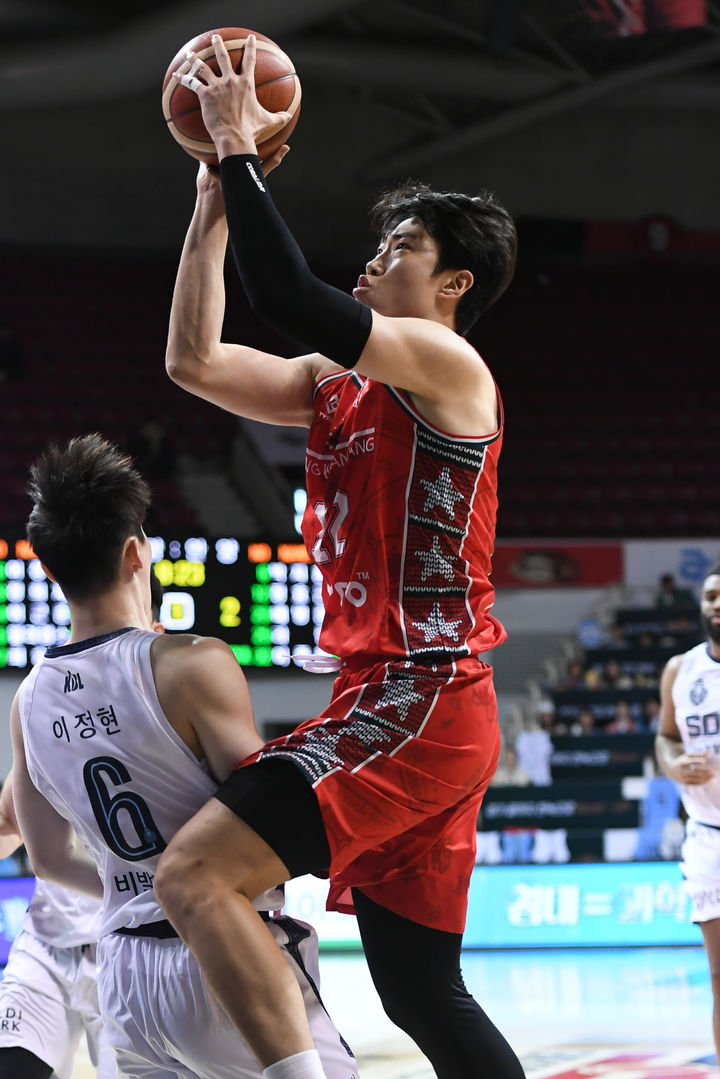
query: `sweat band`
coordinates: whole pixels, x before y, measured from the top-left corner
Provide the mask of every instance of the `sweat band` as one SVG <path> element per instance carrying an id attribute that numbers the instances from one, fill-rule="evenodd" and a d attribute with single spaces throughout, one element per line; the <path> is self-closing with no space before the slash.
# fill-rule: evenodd
<path id="1" fill-rule="evenodd" d="M 257 156 L 244 154 L 225 157 L 220 163 L 220 174 L 232 253 L 247 297 L 254 314 L 273 329 L 292 340 L 302 351 L 317 352 L 348 369 L 355 366 L 369 337 L 372 325 L 372 311 L 342 291 L 322 281 L 312 273 L 298 245 L 273 203 Z"/>

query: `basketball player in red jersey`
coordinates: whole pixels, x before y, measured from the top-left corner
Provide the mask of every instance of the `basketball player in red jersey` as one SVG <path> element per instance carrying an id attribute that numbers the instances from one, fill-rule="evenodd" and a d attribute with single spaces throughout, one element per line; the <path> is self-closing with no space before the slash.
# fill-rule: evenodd
<path id="1" fill-rule="evenodd" d="M 496 513 L 496 471 L 503 417 L 497 388 L 483 360 L 461 335 L 508 286 L 514 270 L 516 235 L 511 218 L 493 197 L 437 193 L 417 184 L 385 195 L 374 210 L 381 242 L 350 298 L 315 278 L 273 204 L 253 145 L 257 132 L 285 118 L 259 108 L 253 86 L 254 40 L 249 38 L 240 74 L 234 73 L 221 39 L 215 39 L 219 76 L 192 55 L 176 74 L 198 94 L 205 122 L 219 152 L 219 173 L 200 166 L 195 210 L 180 262 L 170 320 L 167 365 L 170 376 L 186 389 L 233 412 L 273 423 L 308 426 L 306 544 L 324 577 L 325 618 L 319 643 L 338 658 L 339 673 L 328 709 L 244 762 L 202 811 L 181 830 L 162 857 L 155 881 L 159 901 L 202 967 L 208 981 L 272 1078 L 322 1075 L 288 972 L 248 899 L 276 882 L 308 872 L 331 876 L 330 908 L 356 911 L 373 980 L 389 1016 L 415 1040 L 443 1079 L 480 1074 L 513 1079 L 524 1074 L 514 1052 L 463 986 L 460 955 L 479 804 L 496 765 L 500 742 L 491 672 L 481 655 L 505 637 L 490 611 L 493 597 L 489 577 Z M 292 361 L 222 341 L 224 259 L 228 230 L 235 260 L 254 313 L 307 352 Z"/>

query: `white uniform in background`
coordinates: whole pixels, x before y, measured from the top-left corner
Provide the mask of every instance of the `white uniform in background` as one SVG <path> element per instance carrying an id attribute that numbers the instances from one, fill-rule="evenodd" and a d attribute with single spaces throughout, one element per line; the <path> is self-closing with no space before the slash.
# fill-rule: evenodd
<path id="1" fill-rule="evenodd" d="M 165 1075 L 187 1079 L 248 1079 L 261 1075 L 261 1066 L 206 987 L 194 959 L 169 926 L 154 898 L 153 880 L 158 858 L 168 841 L 213 794 L 217 784 L 168 722 L 158 701 L 150 663 L 150 649 L 155 633 L 129 628 L 70 646 L 51 648 L 20 686 L 19 705 L 28 771 L 34 784 L 63 817 L 70 820 L 95 860 L 105 886 L 97 957 L 100 1005 L 121 1076 L 143 1079 Z M 358 1067 L 325 1011 L 317 993 L 317 938 L 313 929 L 300 921 L 267 915 L 267 926 L 292 966 L 302 990 L 312 1030 L 328 1079 L 353 1079 Z M 277 911 L 283 904 L 282 890 L 274 888 L 254 901 L 259 911 Z"/>
<path id="2" fill-rule="evenodd" d="M 34 894 L 18 935 L 11 948 L 0 987 L 0 1048 L 24 1048 L 52 1067 L 54 1079 L 68 1079 L 72 1071 L 73 1060 L 82 1034 L 86 1035 L 90 1059 L 97 1069 L 98 1079 L 114 1079 L 116 1072 L 114 1054 L 104 1034 L 98 999 L 95 962 L 100 919 L 100 902 L 38 879 Z"/>
<path id="3" fill-rule="evenodd" d="M 686 889 L 692 901 L 692 921 L 705 921 L 720 917 L 720 662 L 710 655 L 708 645 L 705 641 L 689 651 L 683 656 L 674 681 L 672 692 L 676 724 L 686 751 L 695 752 L 706 751 L 716 774 L 708 783 L 681 787 L 682 802 L 688 816 L 681 866 L 685 879 Z"/>

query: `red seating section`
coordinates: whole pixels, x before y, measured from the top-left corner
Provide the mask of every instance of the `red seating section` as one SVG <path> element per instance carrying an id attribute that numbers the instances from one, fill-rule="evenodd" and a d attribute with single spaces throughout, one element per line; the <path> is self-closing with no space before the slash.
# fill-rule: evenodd
<path id="1" fill-rule="evenodd" d="M 524 269 L 508 294 L 478 325 L 473 338 L 500 384 L 506 408 L 506 435 L 501 459 L 499 531 L 500 537 L 577 537 L 710 536 L 720 534 L 720 504 L 715 494 L 715 459 L 720 439 L 720 380 L 715 373 L 720 347 L 720 327 L 716 296 L 720 271 L 709 264 L 647 263 Z"/>
<path id="2" fill-rule="evenodd" d="M 714 483 L 720 412 L 720 379 L 717 375 L 720 333 L 716 294 L 720 271 L 707 263 L 643 261 L 608 265 L 523 265 L 509 293 L 478 323 L 472 337 L 500 384 L 506 408 L 506 435 L 501 459 L 499 533 L 501 537 L 579 537 L 706 536 L 720 534 L 720 506 Z M 24 490 L 27 465 L 48 441 L 96 429 L 127 447 L 147 419 L 158 419 L 171 435 L 176 449 L 211 458 L 220 469 L 227 463 L 235 418 L 191 396 L 170 382 L 164 370 L 164 352 L 176 257 L 5 252 L 8 271 L 0 312 L 14 329 L 24 349 L 25 371 L 20 380 L 0 382 L 2 425 L 0 432 L 0 526 L 21 527 L 29 510 Z M 157 525 L 192 528 L 198 524 L 172 479 L 155 481 Z M 233 280 L 228 338 L 277 349 L 277 343 L 254 321 L 249 322 Z"/>

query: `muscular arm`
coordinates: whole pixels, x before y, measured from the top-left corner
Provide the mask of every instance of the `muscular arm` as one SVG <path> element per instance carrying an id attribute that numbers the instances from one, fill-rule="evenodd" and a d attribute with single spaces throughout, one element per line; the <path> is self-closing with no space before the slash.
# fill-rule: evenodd
<path id="1" fill-rule="evenodd" d="M 246 43 L 241 70 L 235 73 L 222 40 L 214 43 L 220 74 L 216 75 L 201 63 L 197 91 L 204 120 L 218 152 L 225 210 L 234 258 L 248 299 L 259 318 L 313 354 L 314 361 L 341 365 L 408 391 L 429 420 L 453 432 L 479 436 L 493 434 L 497 427 L 496 391 L 489 373 L 475 351 L 447 325 L 425 318 L 386 317 L 318 279 L 309 268 L 302 253 L 272 201 L 255 150 L 255 136 L 275 118 L 258 104 L 254 88 L 255 41 L 251 35 Z M 177 355 L 182 351 L 173 343 L 167 364 L 173 378 L 180 379 Z M 260 404 L 265 396 L 262 362 L 254 364 L 261 383 Z M 209 236 L 211 223 L 207 220 L 203 233 Z M 270 416 L 242 411 L 262 419 Z M 195 249 L 186 249 L 190 262 Z M 173 310 L 181 308 L 179 295 Z"/>
<path id="2" fill-rule="evenodd" d="M 266 184 L 256 182 L 261 170 L 257 158 L 246 153 L 222 157 L 220 168 L 231 246 L 242 283 L 255 313 L 272 328 L 337 363 L 410 392 L 429 420 L 467 434 L 492 434 L 497 426 L 496 393 L 492 378 L 476 351 L 446 325 L 423 318 L 385 317 L 319 280 L 311 271 L 294 238 L 275 207 Z"/>
<path id="3" fill-rule="evenodd" d="M 660 723 L 655 742 L 655 751 L 659 768 L 668 777 L 684 785 L 701 785 L 713 777 L 713 772 L 704 753 L 686 752 L 676 722 L 672 691 L 683 656 L 678 655 L 671 658 L 664 669 L 661 681 L 661 704 Z"/>
<path id="4" fill-rule="evenodd" d="M 310 356 L 290 360 L 240 345 L 225 343 L 221 338 L 225 306 L 224 261 L 227 242 L 227 229 L 218 175 L 203 166 L 199 174 L 196 205 L 182 252 L 172 301 L 165 366 L 171 378 L 189 391 L 236 414 L 279 424 L 307 426 L 312 415 L 315 375 L 323 359 Z"/>
<path id="5" fill-rule="evenodd" d="M 16 697 L 11 710 L 11 731 L 13 747 L 13 800 L 17 819 L 35 875 L 97 898 L 102 898 L 103 888 L 96 866 L 77 837 L 70 823 L 57 812 L 32 783 L 27 768 L 18 706 Z"/>
<path id="6" fill-rule="evenodd" d="M 153 644 L 151 654 L 153 673 L 161 707 L 172 726 L 196 755 L 206 760 L 214 778 L 221 783 L 240 762 L 264 744 L 255 726 L 247 683 L 235 656 L 226 644 L 220 640 L 183 635 L 175 637 L 159 637 Z"/>

